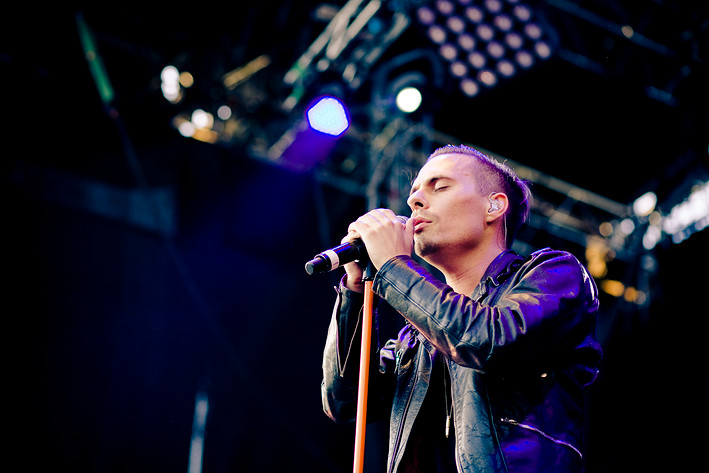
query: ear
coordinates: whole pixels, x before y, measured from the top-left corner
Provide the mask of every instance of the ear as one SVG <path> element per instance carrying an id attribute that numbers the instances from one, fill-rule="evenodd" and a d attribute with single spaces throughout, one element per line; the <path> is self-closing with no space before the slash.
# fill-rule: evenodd
<path id="1" fill-rule="evenodd" d="M 509 201 L 507 195 L 503 193 L 490 193 L 488 197 L 490 205 L 487 212 L 485 216 L 487 222 L 491 224 L 492 223 L 499 218 L 504 216 L 509 206 Z"/>

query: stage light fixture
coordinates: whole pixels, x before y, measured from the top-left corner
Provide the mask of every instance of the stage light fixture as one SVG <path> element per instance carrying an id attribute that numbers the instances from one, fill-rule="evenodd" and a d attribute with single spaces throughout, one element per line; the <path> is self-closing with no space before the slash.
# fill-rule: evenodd
<path id="1" fill-rule="evenodd" d="M 179 133 L 183 136 L 189 138 L 193 137 L 195 133 L 196 129 L 195 125 L 191 121 L 182 119 L 184 120 L 176 120 L 176 126 Z"/>
<path id="2" fill-rule="evenodd" d="M 417 11 L 417 16 L 421 24 L 426 25 L 431 25 L 435 21 L 436 15 L 430 8 L 426 6 L 421 6 Z"/>
<path id="3" fill-rule="evenodd" d="M 458 37 L 458 43 L 461 48 L 466 51 L 472 51 L 475 47 L 475 40 L 470 34 L 464 33 Z"/>
<path id="4" fill-rule="evenodd" d="M 217 112 L 217 116 L 222 120 L 227 120 L 231 117 L 233 113 L 231 109 L 228 105 L 222 105 L 218 108 Z"/>
<path id="5" fill-rule="evenodd" d="M 185 88 L 189 88 L 193 86 L 194 84 L 194 79 L 193 75 L 189 72 L 185 71 L 181 71 L 179 75 L 179 82 L 181 86 Z"/>
<path id="6" fill-rule="evenodd" d="M 461 89 L 466 96 L 472 97 L 478 94 L 480 89 L 479 84 L 474 80 L 469 77 L 466 77 L 461 80 L 460 85 Z"/>
<path id="7" fill-rule="evenodd" d="M 460 78 L 466 76 L 468 71 L 467 67 L 463 62 L 459 61 L 456 61 L 450 64 L 450 70 L 453 76 Z"/>
<path id="8" fill-rule="evenodd" d="M 349 115 L 345 106 L 340 100 L 332 96 L 327 95 L 317 99 L 312 106 L 308 108 L 306 115 L 309 126 L 314 130 L 333 136 L 339 136 L 347 130 L 350 124 Z"/>
<path id="9" fill-rule="evenodd" d="M 398 109 L 406 113 L 411 113 L 417 110 L 420 106 L 422 102 L 422 94 L 417 88 L 410 86 L 401 89 L 397 94 L 395 100 Z"/>
<path id="10" fill-rule="evenodd" d="M 434 43 L 439 44 L 444 44 L 446 37 L 446 33 L 444 28 L 438 25 L 432 25 L 428 30 L 428 36 Z"/>
<path id="11" fill-rule="evenodd" d="M 191 114 L 183 112 L 174 117 L 172 121 L 173 125 L 182 136 L 209 143 L 216 143 L 220 138 L 220 134 L 221 128 L 214 130 L 215 123 L 213 115 L 205 110 L 197 108 Z"/>
<path id="12" fill-rule="evenodd" d="M 520 0 L 485 0 L 476 4 L 471 0 L 437 0 L 431 4 L 420 6 L 417 10 L 416 18 L 423 25 L 430 40 L 438 46 L 438 52 L 449 64 L 449 69 L 453 76 L 460 80 L 459 85 L 465 95 L 473 96 L 483 89 L 490 88 L 524 70 L 532 68 L 538 61 L 548 59 L 553 54 L 552 47 L 539 23 L 535 21 L 533 10 Z"/>
<path id="13" fill-rule="evenodd" d="M 211 128 L 214 122 L 214 118 L 212 114 L 205 111 L 201 109 L 197 109 L 193 111 L 191 117 L 191 121 L 197 129 L 204 129 Z"/>
<path id="14" fill-rule="evenodd" d="M 496 64 L 496 69 L 500 75 L 506 78 L 512 77 L 516 71 L 513 63 L 507 60 L 502 60 Z"/>
<path id="15" fill-rule="evenodd" d="M 448 28 L 452 31 L 459 34 L 465 30 L 465 22 L 461 17 L 457 16 L 450 16 L 446 23 Z"/>
<path id="16" fill-rule="evenodd" d="M 632 207 L 635 215 L 640 216 L 647 216 L 654 210 L 657 203 L 657 197 L 655 193 L 650 191 L 637 198 L 634 202 Z"/>
<path id="17" fill-rule="evenodd" d="M 453 13 L 455 6 L 452 0 L 437 0 L 436 3 L 436 7 L 438 11 L 439 11 L 445 15 L 449 15 Z"/>
<path id="18" fill-rule="evenodd" d="M 530 52 L 526 50 L 521 50 L 515 53 L 515 60 L 522 68 L 527 69 L 531 67 L 534 63 L 534 59 Z"/>
<path id="19" fill-rule="evenodd" d="M 693 234 L 709 227 L 709 181 L 705 181 L 693 186 L 689 195 L 685 200 L 674 206 L 662 221 L 662 231 L 671 237 L 673 243 L 680 243 Z"/>
<path id="20" fill-rule="evenodd" d="M 478 73 L 478 81 L 489 87 L 496 85 L 498 81 L 497 77 L 492 71 L 488 70 L 483 70 Z"/>
<path id="21" fill-rule="evenodd" d="M 161 90 L 165 98 L 172 103 L 176 103 L 180 101 L 181 97 L 180 74 L 176 66 L 168 65 L 161 72 L 160 79 L 161 77 Z"/>

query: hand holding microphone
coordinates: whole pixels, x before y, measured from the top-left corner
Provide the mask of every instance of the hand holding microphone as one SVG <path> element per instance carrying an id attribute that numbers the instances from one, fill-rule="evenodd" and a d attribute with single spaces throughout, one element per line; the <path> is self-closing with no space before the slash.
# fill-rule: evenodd
<path id="1" fill-rule="evenodd" d="M 398 216 L 389 209 L 375 209 L 362 216 L 349 226 L 347 235 L 342 240 L 342 245 L 319 254 L 306 264 L 306 271 L 310 274 L 334 269 L 343 264 L 348 275 L 348 281 L 361 281 L 362 275 L 362 269 L 353 261 L 368 258 L 377 269 L 392 257 L 400 255 L 411 255 L 413 247 L 413 220 L 402 216 Z"/>
<path id="2" fill-rule="evenodd" d="M 413 247 L 413 221 L 403 216 L 398 216 L 392 211 L 388 209 L 375 209 L 362 216 L 349 226 L 348 231 L 356 238 L 361 238 L 365 245 L 370 260 L 377 270 L 387 261 L 395 256 L 404 255 L 411 255 Z"/>

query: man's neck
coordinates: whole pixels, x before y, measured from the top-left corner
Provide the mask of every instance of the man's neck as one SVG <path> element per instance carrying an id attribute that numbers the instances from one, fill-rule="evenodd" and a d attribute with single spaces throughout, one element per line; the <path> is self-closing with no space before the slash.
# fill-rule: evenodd
<path id="1" fill-rule="evenodd" d="M 453 288 L 456 292 L 467 295 L 471 294 L 480 282 L 487 269 L 494 259 L 506 250 L 495 245 L 489 245 L 485 247 L 472 250 L 466 254 L 449 260 L 437 267 L 444 276 L 447 284 Z"/>

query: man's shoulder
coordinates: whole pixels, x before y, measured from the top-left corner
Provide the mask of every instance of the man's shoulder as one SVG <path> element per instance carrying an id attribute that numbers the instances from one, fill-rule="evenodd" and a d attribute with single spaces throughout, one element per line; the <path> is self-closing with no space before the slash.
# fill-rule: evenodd
<path id="1" fill-rule="evenodd" d="M 567 251 L 548 248 L 544 248 L 533 252 L 528 256 L 522 264 L 520 270 L 522 273 L 529 272 L 537 272 L 541 271 L 548 272 L 559 275 L 563 275 L 567 277 L 573 275 L 582 280 L 586 280 L 590 277 L 585 267 L 573 253 Z"/>
<path id="2" fill-rule="evenodd" d="M 597 290 L 593 279 L 586 268 L 575 255 L 567 251 L 544 248 L 530 254 L 520 268 L 520 279 L 534 278 L 547 285 L 556 286 L 560 285 L 569 288 L 575 287 L 580 288 L 581 292 L 590 294 L 591 298 L 597 298 Z"/>
<path id="3" fill-rule="evenodd" d="M 568 251 L 552 249 L 553 248 L 546 247 L 533 252 L 527 257 L 525 262 L 528 263 L 540 264 L 552 261 L 552 262 L 569 264 L 580 265 L 581 264 L 577 257 Z"/>

